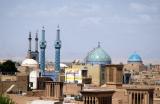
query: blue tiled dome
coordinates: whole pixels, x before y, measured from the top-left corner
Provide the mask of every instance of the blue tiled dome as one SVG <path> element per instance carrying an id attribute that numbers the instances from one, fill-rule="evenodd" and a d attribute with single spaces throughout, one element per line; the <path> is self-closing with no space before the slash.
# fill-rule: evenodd
<path id="1" fill-rule="evenodd" d="M 128 62 L 142 62 L 142 58 L 140 57 L 141 56 L 136 53 L 134 53 L 129 57 Z"/>
<path id="2" fill-rule="evenodd" d="M 111 64 L 111 59 L 109 55 L 100 47 L 100 44 L 98 47 L 94 49 L 90 52 L 88 54 L 86 58 L 86 63 L 89 64 Z"/>

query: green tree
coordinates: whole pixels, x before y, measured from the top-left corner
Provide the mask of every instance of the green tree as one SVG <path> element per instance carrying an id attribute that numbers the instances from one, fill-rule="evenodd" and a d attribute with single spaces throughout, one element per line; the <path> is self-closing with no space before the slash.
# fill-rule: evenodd
<path id="1" fill-rule="evenodd" d="M 2 73 L 3 74 L 15 74 L 16 71 L 17 73 L 17 68 L 15 67 L 15 63 L 13 61 L 9 60 L 7 60 L 7 61 L 0 65 L 0 70 Z"/>

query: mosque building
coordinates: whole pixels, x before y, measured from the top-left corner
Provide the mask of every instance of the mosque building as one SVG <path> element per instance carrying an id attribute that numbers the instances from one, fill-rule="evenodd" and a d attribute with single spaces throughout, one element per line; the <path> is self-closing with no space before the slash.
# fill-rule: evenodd
<path id="1" fill-rule="evenodd" d="M 24 72 L 28 75 L 29 75 L 29 88 L 32 89 L 37 89 L 37 79 L 39 76 L 39 65 L 37 61 L 32 59 L 26 59 L 22 62 L 21 67 L 21 71 L 20 69 L 21 73 L 25 73 Z"/>
<path id="2" fill-rule="evenodd" d="M 90 83 L 96 85 L 102 85 L 107 83 L 107 81 L 112 82 L 114 83 L 111 84 L 119 83 L 120 82 L 115 79 L 109 81 L 107 75 L 107 74 L 111 76 L 115 76 L 116 75 L 120 77 L 121 80 L 122 70 L 122 69 L 123 65 L 115 65 L 111 64 L 111 58 L 104 50 L 100 45 L 100 43 L 97 44 L 99 45 L 88 53 L 85 59 L 85 63 L 84 64 L 76 63 L 72 64 L 72 65 L 65 69 L 65 82 L 69 82 L 74 83 L 74 82 L 81 83 Z M 114 69 L 110 71 L 112 71 L 112 75 L 111 75 L 106 71 L 110 69 Z M 121 71 L 116 72 L 118 71 L 116 70 L 121 70 Z M 115 81 L 115 83 L 113 82 Z"/>
<path id="3" fill-rule="evenodd" d="M 18 69 L 22 75 L 23 74 L 27 76 L 25 77 L 28 77 L 29 81 L 28 82 L 29 84 L 28 85 L 29 89 L 37 89 L 40 82 L 38 81 L 39 77 L 40 79 L 47 78 L 47 77 L 52 79 L 53 81 L 55 78 L 55 74 L 52 70 L 52 72 L 49 72 L 45 70 L 46 66 L 45 57 L 45 52 L 46 44 L 45 37 L 45 33 L 44 26 L 42 30 L 42 35 L 40 36 L 42 36 L 40 44 L 40 51 L 41 49 L 40 56 L 40 64 L 39 66 L 39 61 L 38 57 L 39 59 L 38 44 L 38 35 L 36 32 L 36 36 L 35 40 L 36 42 L 35 51 L 31 51 L 31 39 L 32 41 L 31 35 L 31 31 L 29 34 L 29 39 L 28 37 L 29 42 L 29 46 L 27 58 L 23 61 L 21 65 Z"/>
<path id="4" fill-rule="evenodd" d="M 31 32 L 29 32 L 29 36 L 28 41 L 29 39 L 29 45 L 27 57 L 22 63 L 20 67 L 18 69 L 20 73 L 20 74 L 25 76 L 28 77 L 29 81 L 28 82 L 28 86 L 26 86 L 30 89 L 37 89 L 37 79 L 39 76 L 39 70 L 40 72 L 39 67 L 39 59 L 38 44 L 38 33 L 36 33 L 35 42 L 35 51 L 32 51 L 31 48 L 32 45 L 31 42 L 32 41 Z"/>

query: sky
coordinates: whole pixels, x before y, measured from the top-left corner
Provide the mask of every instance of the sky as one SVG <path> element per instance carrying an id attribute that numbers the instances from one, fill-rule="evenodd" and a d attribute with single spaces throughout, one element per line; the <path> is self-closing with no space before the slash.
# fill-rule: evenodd
<path id="1" fill-rule="evenodd" d="M 0 59 L 9 59 L 22 60 L 26 58 L 28 47 L 28 40 L 27 40 L 29 32 L 32 32 L 33 39 L 37 30 L 39 35 L 39 41 L 41 38 L 41 30 L 44 25 L 46 32 L 46 39 L 47 43 L 46 52 L 46 60 L 50 61 L 54 61 L 55 52 L 54 47 L 54 42 L 56 37 L 56 33 L 57 25 L 60 24 L 62 45 L 61 54 L 61 61 L 73 61 L 74 59 L 78 59 L 82 60 L 86 57 L 87 53 L 97 46 L 99 41 L 101 43 L 101 47 L 110 55 L 112 59 L 112 63 L 119 63 L 121 62 L 126 63 L 128 58 L 131 54 L 135 52 L 139 54 L 142 58 L 145 63 L 160 63 L 160 4 L 160 0 L 0 0 Z M 32 41 L 32 50 L 34 50 L 34 41 Z"/>

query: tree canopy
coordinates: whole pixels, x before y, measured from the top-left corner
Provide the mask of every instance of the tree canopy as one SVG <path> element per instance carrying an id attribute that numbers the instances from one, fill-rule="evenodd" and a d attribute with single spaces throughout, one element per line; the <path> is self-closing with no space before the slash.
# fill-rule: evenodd
<path id="1" fill-rule="evenodd" d="M 0 65 L 0 72 L 2 72 L 2 74 L 15 74 L 16 71 L 17 73 L 17 68 L 15 67 L 15 63 L 12 61 L 11 60 L 7 60 L 7 61 L 1 64 Z"/>

